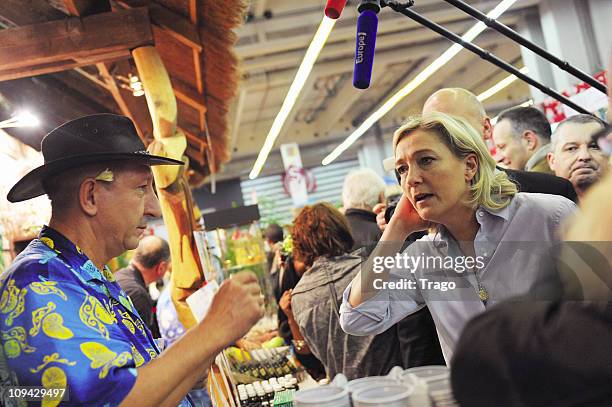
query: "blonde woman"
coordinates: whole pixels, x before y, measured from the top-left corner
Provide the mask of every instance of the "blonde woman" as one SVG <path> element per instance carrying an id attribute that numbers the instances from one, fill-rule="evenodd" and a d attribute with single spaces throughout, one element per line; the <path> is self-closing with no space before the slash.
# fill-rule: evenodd
<path id="1" fill-rule="evenodd" d="M 541 257 L 558 239 L 560 223 L 575 210 L 575 204 L 566 198 L 552 195 L 520 193 L 504 172 L 496 171 L 494 161 L 478 133 L 464 120 L 441 113 L 434 112 L 411 120 L 395 132 L 393 142 L 397 170 L 401 177 L 403 196 L 379 243 L 357 276 L 344 292 L 340 322 L 346 332 L 356 335 L 367 335 L 383 332 L 398 321 L 428 305 L 434 319 L 446 361 L 450 362 L 455 344 L 466 322 L 496 303 L 509 298 L 529 294 L 554 280 L 554 273 Z M 429 228 L 430 233 L 399 254 L 403 243 L 408 234 Z"/>

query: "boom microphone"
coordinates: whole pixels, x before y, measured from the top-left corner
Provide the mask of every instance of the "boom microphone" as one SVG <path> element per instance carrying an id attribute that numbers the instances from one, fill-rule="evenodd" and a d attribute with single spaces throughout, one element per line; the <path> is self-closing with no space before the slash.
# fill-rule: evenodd
<path id="1" fill-rule="evenodd" d="M 380 9 L 380 1 L 366 1 L 361 2 L 358 8 L 360 14 L 357 20 L 357 26 L 356 47 L 354 69 L 353 86 L 359 89 L 365 89 L 369 87 L 370 83 L 374 58 L 378 19 L 377 14 Z"/>
<path id="2" fill-rule="evenodd" d="M 328 0 L 325 9 L 325 15 L 330 18 L 333 19 L 338 19 L 340 16 L 345 6 L 347 0 Z"/>

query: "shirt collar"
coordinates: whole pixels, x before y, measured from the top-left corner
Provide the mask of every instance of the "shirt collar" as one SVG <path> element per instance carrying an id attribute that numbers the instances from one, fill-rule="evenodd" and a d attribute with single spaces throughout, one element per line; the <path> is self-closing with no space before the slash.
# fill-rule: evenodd
<path id="1" fill-rule="evenodd" d="M 549 143 L 544 145 L 534 152 L 525 165 L 525 171 L 531 171 L 533 167 L 537 165 L 541 160 L 545 159 L 547 155 L 551 150 L 551 144 Z"/>
<path id="2" fill-rule="evenodd" d="M 482 229 L 487 229 L 493 222 L 501 220 L 501 221 L 506 222 L 511 218 L 511 206 L 513 205 L 514 199 L 513 198 L 506 207 L 498 210 L 489 209 L 482 205 L 479 206 L 475 213 L 476 219 Z M 444 245 L 450 240 L 452 240 L 448 231 L 443 225 L 438 225 L 438 233 L 435 233 L 432 240 L 437 243 Z"/>
<path id="3" fill-rule="evenodd" d="M 479 218 L 478 213 L 484 213 L 489 215 L 493 217 L 497 217 L 501 218 L 505 221 L 508 221 L 510 217 L 510 207 L 512 204 L 512 199 L 511 202 L 503 208 L 498 210 L 494 210 L 487 208 L 486 207 L 482 205 L 478 207 L 477 214 L 477 219 Z M 480 224 L 480 219 L 479 222 Z"/>
<path id="4" fill-rule="evenodd" d="M 58 231 L 48 226 L 44 226 L 39 234 L 38 239 L 48 247 L 59 254 L 77 270 L 82 271 L 81 276 L 87 281 L 96 280 L 103 281 L 114 281 L 114 276 L 107 266 L 104 266 L 103 270 L 99 270 L 81 249 Z"/>

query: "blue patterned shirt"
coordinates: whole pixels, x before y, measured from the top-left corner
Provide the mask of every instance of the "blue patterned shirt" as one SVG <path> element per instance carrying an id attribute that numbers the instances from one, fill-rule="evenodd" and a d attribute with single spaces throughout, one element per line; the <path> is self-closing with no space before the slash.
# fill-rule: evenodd
<path id="1" fill-rule="evenodd" d="M 10 381 L 11 385 L 69 388 L 69 405 L 118 405 L 127 395 L 135 383 L 138 367 L 154 359 L 160 352 L 152 336 L 127 295 L 114 280 L 112 273 L 106 268 L 99 270 L 80 248 L 53 229 L 44 226 L 39 236 L 17 257 L 12 265 L 0 277 L 0 342 L 8 372 L 0 372 L 0 380 Z M 42 403 L 49 406 L 57 403 Z"/>

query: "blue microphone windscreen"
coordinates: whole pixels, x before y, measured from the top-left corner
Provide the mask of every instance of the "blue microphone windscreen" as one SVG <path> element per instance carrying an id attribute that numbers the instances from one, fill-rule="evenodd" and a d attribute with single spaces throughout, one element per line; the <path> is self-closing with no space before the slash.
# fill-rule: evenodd
<path id="1" fill-rule="evenodd" d="M 353 82 L 354 87 L 361 89 L 365 89 L 369 87 L 371 77 L 374 58 L 375 46 L 378 21 L 377 14 L 371 10 L 365 10 L 359 14 L 357 22 L 356 50 L 355 55 L 354 73 Z"/>

